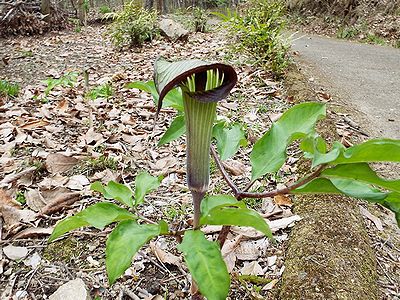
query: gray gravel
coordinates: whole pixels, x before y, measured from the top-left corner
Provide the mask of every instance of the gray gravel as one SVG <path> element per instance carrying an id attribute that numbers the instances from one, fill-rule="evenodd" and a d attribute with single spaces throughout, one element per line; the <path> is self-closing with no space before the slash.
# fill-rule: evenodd
<path id="1" fill-rule="evenodd" d="M 298 35 L 293 38 L 292 44 L 293 50 L 298 51 L 298 57 L 304 62 L 311 65 L 314 69 L 319 71 L 325 78 L 329 80 L 332 87 L 341 94 L 346 95 L 343 100 L 367 116 L 371 128 L 379 136 L 400 139 L 400 49 L 382 46 L 362 44 L 329 38 L 305 35 Z"/>

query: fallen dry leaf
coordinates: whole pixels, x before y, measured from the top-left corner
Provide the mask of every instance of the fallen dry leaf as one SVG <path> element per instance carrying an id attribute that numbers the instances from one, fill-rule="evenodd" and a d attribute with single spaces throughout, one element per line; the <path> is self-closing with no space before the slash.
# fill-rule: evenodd
<path id="1" fill-rule="evenodd" d="M 266 252 L 267 249 L 269 245 L 268 239 L 264 237 L 264 238 L 254 241 L 248 240 L 250 241 L 243 241 L 243 242 L 239 244 L 235 251 L 236 257 L 240 260 L 242 260 L 249 261 L 258 259 L 259 256 Z"/>
<path id="2" fill-rule="evenodd" d="M 253 275 L 255 276 L 264 275 L 264 272 L 262 268 L 257 261 L 253 261 L 249 263 L 244 265 L 245 266 L 241 268 L 240 273 L 243 275 Z"/>
<path id="3" fill-rule="evenodd" d="M 273 279 L 273 280 L 264 286 L 262 290 L 269 290 L 273 289 L 276 284 L 279 280 L 277 279 Z"/>
<path id="4" fill-rule="evenodd" d="M 58 153 L 52 153 L 47 156 L 45 163 L 46 168 L 49 172 L 53 174 L 66 172 L 67 171 L 71 169 L 76 165 L 78 164 L 79 160 L 73 157 L 68 156 Z"/>
<path id="5" fill-rule="evenodd" d="M 50 122 L 43 120 L 37 120 L 29 122 L 28 122 L 21 126 L 20 129 L 31 130 L 31 129 L 35 129 L 37 128 L 46 126 L 50 124 Z"/>
<path id="6" fill-rule="evenodd" d="M 233 270 L 236 264 L 237 258 L 235 252 L 235 251 L 243 237 L 242 235 L 239 235 L 235 237 L 236 238 L 226 240 L 221 250 L 221 253 L 226 264 L 229 273 Z"/>
<path id="7" fill-rule="evenodd" d="M 43 191 L 42 194 L 45 199 L 52 199 L 45 206 L 41 208 L 40 213 L 45 214 L 50 214 L 61 210 L 66 208 L 70 205 L 79 200 L 80 196 L 79 192 L 71 192 L 67 189 L 61 187 L 54 190 Z"/>
<path id="8" fill-rule="evenodd" d="M 298 221 L 302 219 L 299 215 L 294 215 L 289 217 L 288 217 L 270 221 L 267 220 L 267 222 L 270 228 L 273 233 L 277 232 L 278 230 L 286 228 L 290 226 L 296 221 Z"/>
<path id="9" fill-rule="evenodd" d="M 291 207 L 293 204 L 290 198 L 284 195 L 276 195 L 273 200 L 275 204 L 282 206 L 287 206 Z"/>
<path id="10" fill-rule="evenodd" d="M 230 174 L 234 176 L 238 176 L 243 175 L 246 171 L 246 167 L 242 162 L 235 160 L 228 160 L 230 161 L 226 161 L 222 162 L 225 168 Z"/>
<path id="11" fill-rule="evenodd" d="M 5 225 L 5 229 L 10 229 L 16 226 L 22 222 L 26 223 L 32 221 L 36 219 L 37 215 L 36 213 L 30 210 L 21 210 L 19 203 L 15 201 L 2 189 L 0 189 L 0 213 L 3 218 Z"/>
<path id="12" fill-rule="evenodd" d="M 368 218 L 371 222 L 372 221 L 378 230 L 381 231 L 383 230 L 383 226 L 381 220 L 377 217 L 372 214 L 366 209 L 364 207 L 360 207 L 360 211 L 364 217 Z"/>
<path id="13" fill-rule="evenodd" d="M 16 234 L 13 238 L 14 239 L 21 239 L 32 238 L 41 236 L 46 235 L 50 235 L 53 231 L 54 228 L 52 227 L 44 228 L 38 227 L 36 228 L 28 228 L 21 231 Z"/>
<path id="14" fill-rule="evenodd" d="M 8 185 L 10 183 L 12 183 L 24 176 L 31 174 L 38 168 L 35 167 L 30 167 L 30 168 L 14 174 L 10 174 L 4 177 L 2 181 L 0 183 L 0 187 Z"/>
<path id="15" fill-rule="evenodd" d="M 182 263 L 181 258 L 172 254 L 172 253 L 163 250 L 159 247 L 153 242 L 150 243 L 150 248 L 159 261 L 163 263 L 172 264 L 176 266 L 181 267 Z"/>

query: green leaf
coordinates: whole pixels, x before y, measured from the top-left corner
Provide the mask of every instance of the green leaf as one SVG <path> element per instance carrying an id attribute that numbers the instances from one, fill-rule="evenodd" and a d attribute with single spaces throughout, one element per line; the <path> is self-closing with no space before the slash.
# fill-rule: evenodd
<path id="1" fill-rule="evenodd" d="M 149 173 L 145 172 L 141 172 L 136 176 L 135 183 L 135 204 L 137 205 L 143 203 L 145 195 L 154 190 L 158 188 L 160 184 L 160 179 L 156 177 L 150 175 Z"/>
<path id="2" fill-rule="evenodd" d="M 111 196 L 107 195 L 107 194 L 102 183 L 98 181 L 97 181 L 93 183 L 92 183 L 90 187 L 91 190 L 99 192 L 107 199 L 111 199 Z"/>
<path id="3" fill-rule="evenodd" d="M 158 141 L 158 146 L 160 146 L 168 143 L 178 138 L 184 134 L 186 130 L 185 125 L 185 120 L 183 115 L 180 115 L 175 118 L 172 122 L 170 126 L 161 138 L 159 142 Z"/>
<path id="4" fill-rule="evenodd" d="M 181 88 L 177 87 L 168 92 L 163 102 L 162 107 L 171 107 L 176 109 L 180 112 L 183 112 L 184 108 L 183 107 L 183 100 Z M 155 86 L 154 81 L 150 81 L 146 82 L 137 81 L 137 82 L 128 83 L 124 88 L 135 88 L 148 93 L 151 93 L 155 104 L 158 105 L 159 96 Z"/>
<path id="5" fill-rule="evenodd" d="M 330 163 L 332 164 L 345 164 L 349 163 L 370 162 L 400 162 L 400 140 L 384 139 L 373 139 L 375 140 L 370 140 L 361 144 L 353 146 L 344 151 L 345 152 L 335 160 Z"/>
<path id="6" fill-rule="evenodd" d="M 313 180 L 307 184 L 292 191 L 290 193 L 299 194 L 309 193 L 318 194 L 324 193 L 329 194 L 344 194 L 351 197 L 359 198 L 364 199 L 369 201 L 378 202 L 386 198 L 388 194 L 377 189 L 365 183 L 354 180 L 348 179 L 330 178 L 332 179 L 322 178 L 318 178 Z"/>
<path id="7" fill-rule="evenodd" d="M 133 207 L 133 201 L 132 196 L 133 196 L 132 192 L 128 186 L 112 181 L 110 181 L 104 188 L 105 193 L 103 194 L 106 198 L 110 197 L 130 207 Z"/>
<path id="8" fill-rule="evenodd" d="M 272 233 L 267 223 L 256 211 L 245 208 L 241 208 L 228 206 L 217 206 L 208 211 L 208 213 L 203 215 L 200 219 L 200 225 L 225 225 L 246 226 L 251 227 L 263 233 L 268 237 L 272 238 Z"/>
<path id="9" fill-rule="evenodd" d="M 201 203 L 201 214 L 204 216 L 208 214 L 213 208 L 221 206 L 234 206 L 244 208 L 246 207 L 245 203 L 241 201 L 238 201 L 235 197 L 228 195 L 214 195 L 212 196 L 208 196 L 203 199 Z"/>
<path id="10" fill-rule="evenodd" d="M 322 164 L 326 164 L 337 159 L 341 153 L 345 150 L 345 148 L 342 144 L 338 142 L 334 142 L 332 149 L 327 153 L 322 153 L 318 151 L 315 151 L 312 162 L 312 167 L 314 167 Z"/>
<path id="11" fill-rule="evenodd" d="M 209 300 L 225 300 L 228 296 L 230 285 L 230 278 L 218 244 L 207 240 L 202 232 L 198 230 L 189 230 L 191 231 L 186 231 L 182 242 L 178 247 L 178 249 L 183 252 L 184 258 L 191 274 L 198 287 L 201 294 Z"/>
<path id="12" fill-rule="evenodd" d="M 286 148 L 291 142 L 299 138 L 303 138 L 314 131 L 314 128 L 317 121 L 325 116 L 326 112 L 325 105 L 320 103 L 307 102 L 295 106 L 286 111 L 278 121 L 273 124 L 271 128 L 254 146 L 250 157 L 252 166 L 252 181 L 268 173 L 277 172 L 286 160 Z"/>
<path id="13" fill-rule="evenodd" d="M 294 190 L 290 191 L 290 193 L 297 194 L 338 194 L 342 193 L 340 190 L 335 187 L 329 179 L 323 178 L 316 178 L 308 183 Z"/>
<path id="14" fill-rule="evenodd" d="M 240 124 L 234 124 L 227 128 L 223 122 L 216 124 L 213 128 L 213 135 L 217 142 L 217 147 L 221 160 L 225 160 L 235 155 L 239 148 L 246 140 L 243 128 Z"/>
<path id="15" fill-rule="evenodd" d="M 400 227 L 400 193 L 391 192 L 383 201 L 380 202 L 380 203 L 387 208 L 391 210 L 391 211 L 395 213 L 396 220 L 399 227 Z"/>
<path id="16" fill-rule="evenodd" d="M 49 243 L 50 242 L 59 237 L 65 233 L 78 228 L 88 226 L 92 226 L 98 229 L 102 229 L 106 226 L 114 222 L 129 219 L 136 219 L 136 217 L 128 211 L 114 204 L 105 202 L 100 202 L 88 207 L 74 216 L 69 217 L 59 222 L 54 229 L 49 239 Z"/>
<path id="17" fill-rule="evenodd" d="M 153 238 L 159 235 L 161 230 L 159 225 L 148 224 L 142 225 L 137 224 L 135 221 L 129 220 L 121 222 L 112 232 L 109 236 L 106 243 L 106 266 L 109 283 L 113 284 L 125 271 L 131 264 L 132 258 L 141 247 Z"/>
<path id="18" fill-rule="evenodd" d="M 176 86 L 181 84 L 188 78 L 195 74 L 196 74 L 196 92 L 191 94 L 191 97 L 203 102 L 214 102 L 219 101 L 226 97 L 237 82 L 237 74 L 231 66 L 218 63 L 210 63 L 199 60 L 185 60 L 174 62 L 170 62 L 161 57 L 155 61 L 154 71 L 155 85 L 159 94 L 158 111 L 159 112 L 162 106 L 163 101 L 168 92 Z M 205 87 L 207 77 L 206 70 L 215 70 L 219 70 L 219 74 L 223 74 L 224 78 L 222 85 L 216 88 L 206 92 Z"/>
<path id="19" fill-rule="evenodd" d="M 343 164 L 324 170 L 321 174 L 322 177 L 335 178 L 343 178 L 352 179 L 366 183 L 376 185 L 389 190 L 393 191 L 400 192 L 400 180 L 387 180 L 380 177 L 373 171 L 367 163 L 356 163 L 352 164 Z"/>

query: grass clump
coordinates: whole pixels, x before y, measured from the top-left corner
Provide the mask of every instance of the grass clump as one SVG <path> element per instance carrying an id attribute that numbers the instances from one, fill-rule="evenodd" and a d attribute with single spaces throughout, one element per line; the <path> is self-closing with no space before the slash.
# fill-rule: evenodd
<path id="1" fill-rule="evenodd" d="M 86 97 L 92 100 L 96 100 L 98 98 L 103 98 L 107 99 L 113 96 L 113 91 L 112 86 L 108 83 L 105 84 L 101 85 L 94 88 L 89 91 L 86 95 Z"/>
<path id="2" fill-rule="evenodd" d="M 0 80 L 0 97 L 5 97 L 14 98 L 18 96 L 20 90 L 20 86 L 16 83 L 13 83 L 6 80 Z"/>
<path id="3" fill-rule="evenodd" d="M 110 15 L 114 20 L 108 31 L 112 42 L 117 48 L 132 47 L 141 47 L 147 41 L 151 41 L 159 32 L 157 21 L 157 13 L 153 10 L 147 10 L 139 4 L 134 2 L 131 2 L 124 6 L 123 10 L 119 12 L 106 14 L 104 15 Z"/>
<path id="4" fill-rule="evenodd" d="M 95 158 L 91 158 L 83 161 L 80 165 L 75 168 L 74 167 L 73 173 L 80 174 L 86 174 L 84 175 L 90 176 L 98 172 L 104 171 L 104 170 L 108 169 L 113 170 L 117 170 L 118 165 L 118 161 L 114 158 L 103 155 L 99 156 L 101 157 Z"/>
<path id="5" fill-rule="evenodd" d="M 339 28 L 337 32 L 337 38 L 342 39 L 351 39 L 357 36 L 360 32 L 360 30 L 353 26 L 343 26 Z"/>
<path id="6" fill-rule="evenodd" d="M 285 6 L 283 2 L 278 0 L 249 0 L 240 13 L 229 13 L 226 15 L 215 13 L 219 16 L 222 17 L 231 36 L 236 38 L 232 44 L 233 50 L 242 52 L 248 55 L 252 58 L 259 64 L 274 72 L 278 77 L 283 74 L 289 63 L 288 53 L 289 45 L 283 37 L 282 33 L 285 27 L 284 15 L 285 11 Z"/>
<path id="7" fill-rule="evenodd" d="M 99 11 L 102 15 L 103 14 L 111 13 L 112 11 L 109 6 L 105 5 L 103 5 L 99 7 Z"/>

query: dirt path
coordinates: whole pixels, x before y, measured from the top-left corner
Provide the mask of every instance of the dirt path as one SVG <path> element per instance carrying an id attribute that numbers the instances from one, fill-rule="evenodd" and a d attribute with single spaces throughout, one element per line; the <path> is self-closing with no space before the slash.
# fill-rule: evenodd
<path id="1" fill-rule="evenodd" d="M 371 127 L 373 135 L 395 138 L 400 138 L 400 49 L 379 46 L 362 44 L 315 36 L 299 35 L 294 36 L 293 49 L 298 52 L 299 59 L 313 67 L 328 79 L 332 88 L 340 94 L 343 101 L 354 107 L 366 115 Z"/>
<path id="2" fill-rule="evenodd" d="M 295 50 L 295 60 L 312 89 L 323 96 L 323 101 L 328 101 L 330 114 L 333 119 L 338 133 L 342 139 L 355 143 L 375 137 L 381 137 L 400 138 L 400 88 L 400 73 L 399 69 L 400 59 L 400 50 L 378 46 L 360 44 L 313 36 L 298 36 L 293 41 L 293 50 Z M 378 206 L 369 205 L 361 201 L 358 205 L 365 222 L 371 245 L 375 252 L 378 276 L 377 280 L 379 292 L 378 299 L 400 299 L 400 273 L 398 268 L 400 259 L 400 230 L 397 226 L 392 214 Z M 392 164 L 374 165 L 382 174 L 391 178 L 398 178 L 399 170 L 399 165 Z M 379 217 L 383 225 L 380 229 L 370 220 Z M 366 208 L 371 212 L 372 216 L 365 213 Z M 306 99 L 313 99 L 306 95 L 301 96 Z"/>

